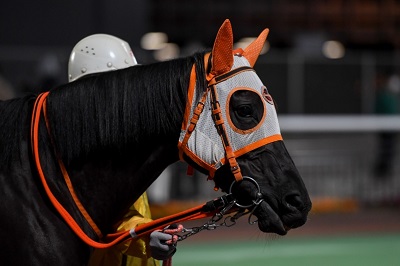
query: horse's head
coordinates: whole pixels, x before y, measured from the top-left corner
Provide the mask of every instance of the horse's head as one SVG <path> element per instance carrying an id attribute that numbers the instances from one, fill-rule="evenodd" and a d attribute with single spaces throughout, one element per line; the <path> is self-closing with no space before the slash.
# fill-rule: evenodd
<path id="1" fill-rule="evenodd" d="M 194 92 L 189 89 L 189 99 L 179 143 L 181 154 L 207 171 L 218 187 L 227 192 L 233 192 L 239 205 L 252 209 L 257 217 L 260 230 L 264 232 L 273 232 L 284 235 L 289 229 L 299 227 L 305 223 L 311 207 L 311 203 L 308 193 L 294 164 L 283 143 L 273 100 L 266 87 L 252 69 L 266 40 L 268 29 L 264 30 L 256 40 L 243 50 L 239 49 L 233 51 L 233 37 L 230 23 L 227 19 L 218 32 L 212 52 L 205 58 L 207 74 L 208 88 L 198 103 Z"/>

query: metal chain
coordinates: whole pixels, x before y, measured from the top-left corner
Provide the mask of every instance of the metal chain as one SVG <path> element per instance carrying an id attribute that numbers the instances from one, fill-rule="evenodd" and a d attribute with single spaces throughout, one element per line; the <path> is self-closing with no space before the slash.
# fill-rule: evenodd
<path id="1" fill-rule="evenodd" d="M 253 215 L 256 209 L 263 201 L 261 190 L 258 184 L 254 179 L 244 175 L 243 180 L 247 180 L 251 182 L 256 185 L 257 192 L 256 199 L 252 200 L 252 203 L 248 205 L 243 205 L 239 203 L 234 199 L 230 201 L 226 201 L 221 196 L 221 200 L 224 201 L 222 210 L 214 214 L 211 219 L 201 226 L 197 227 L 187 228 L 183 228 L 178 237 L 178 241 L 184 240 L 204 230 L 214 230 L 220 227 L 231 227 L 235 225 L 237 220 L 244 215 L 249 214 L 248 221 L 250 225 L 257 223 L 257 220 L 252 220 Z M 238 211 L 233 215 L 229 215 L 224 218 L 224 215 L 231 211 L 234 206 Z M 231 185 L 230 190 L 230 194 L 233 187 L 237 182 L 234 181 Z"/>
<path id="2" fill-rule="evenodd" d="M 263 200 L 259 199 L 254 202 L 254 207 L 250 210 L 244 208 L 240 208 L 234 215 L 229 215 L 222 219 L 226 213 L 233 207 L 237 205 L 236 200 L 231 202 L 224 208 L 219 212 L 214 215 L 211 219 L 201 226 L 189 228 L 183 228 L 181 232 L 178 236 L 178 241 L 182 241 L 204 230 L 209 230 L 209 231 L 217 229 L 219 227 L 231 227 L 235 225 L 237 220 L 241 217 L 247 214 L 250 214 L 247 222 L 251 225 L 255 224 L 258 221 L 251 221 L 251 217 L 252 217 L 255 210 L 258 206 Z M 222 220 L 224 221 L 217 223 Z"/>
<path id="3" fill-rule="evenodd" d="M 204 230 L 215 230 L 216 228 L 224 225 L 225 221 L 221 224 L 217 224 L 217 222 L 221 220 L 226 212 L 230 210 L 236 203 L 235 199 L 228 204 L 219 212 L 213 215 L 211 219 L 201 226 L 197 227 L 187 228 L 183 228 L 182 233 L 182 234 L 178 236 L 178 241 L 181 241 Z"/>

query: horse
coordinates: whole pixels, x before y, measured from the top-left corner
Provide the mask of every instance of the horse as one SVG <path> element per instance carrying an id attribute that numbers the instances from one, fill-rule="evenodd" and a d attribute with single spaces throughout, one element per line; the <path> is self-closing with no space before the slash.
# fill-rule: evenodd
<path id="1" fill-rule="evenodd" d="M 112 232 L 113 225 L 120 220 L 126 210 L 145 191 L 167 166 L 181 159 L 214 180 L 216 187 L 233 195 L 243 206 L 256 202 L 253 210 L 260 231 L 285 235 L 289 230 L 303 225 L 311 208 L 311 202 L 306 188 L 285 146 L 281 136 L 273 99 L 253 69 L 268 34 L 267 28 L 247 48 L 233 50 L 233 37 L 231 23 L 227 19 L 219 29 L 212 50 L 195 53 L 191 56 L 92 75 L 54 88 L 45 93 L 44 108 L 40 108 L 38 102 L 44 95 L 29 94 L 22 97 L 0 102 L 0 183 L 1 199 L 0 262 L 5 265 L 85 265 L 93 249 L 76 235 L 55 206 L 48 190 L 79 226 L 91 239 L 100 240 L 101 236 Z M 100 232 L 100 236 L 89 222 L 74 199 L 74 194 Z M 67 173 L 75 193 L 71 193 L 63 177 Z M 41 172 L 45 176 L 47 187 L 42 183 Z"/>

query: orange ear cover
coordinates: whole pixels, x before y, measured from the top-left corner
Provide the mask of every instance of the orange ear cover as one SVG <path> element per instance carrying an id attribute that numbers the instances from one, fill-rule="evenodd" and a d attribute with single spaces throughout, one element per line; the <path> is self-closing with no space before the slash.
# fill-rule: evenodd
<path id="1" fill-rule="evenodd" d="M 242 55 L 248 60 L 251 66 L 252 67 L 253 67 L 258 58 L 259 55 L 263 47 L 269 32 L 269 29 L 264 29 L 261 33 L 257 38 L 257 39 L 253 41 L 249 46 L 244 49 L 244 51 Z"/>
<path id="2" fill-rule="evenodd" d="M 233 48 L 233 36 L 231 24 L 227 18 L 223 23 L 218 32 L 215 40 L 212 52 L 212 66 L 211 73 L 214 75 L 219 75 L 228 72 L 231 68 L 233 64 L 233 56 L 232 52 Z"/>

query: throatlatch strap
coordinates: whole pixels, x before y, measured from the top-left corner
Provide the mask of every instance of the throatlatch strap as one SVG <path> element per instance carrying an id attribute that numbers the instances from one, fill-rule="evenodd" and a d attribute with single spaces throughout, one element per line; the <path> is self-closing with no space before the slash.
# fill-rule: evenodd
<path id="1" fill-rule="evenodd" d="M 190 118 L 189 126 L 183 139 L 182 142 L 178 144 L 179 150 L 179 154 L 180 160 L 184 161 L 183 160 L 183 153 L 189 139 L 196 126 L 200 116 L 203 111 L 204 107 L 205 99 L 206 101 L 207 92 L 205 92 L 202 97 L 193 113 L 193 115 L 191 119 Z"/>

